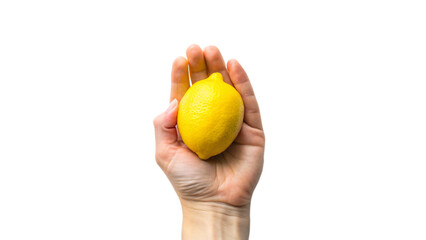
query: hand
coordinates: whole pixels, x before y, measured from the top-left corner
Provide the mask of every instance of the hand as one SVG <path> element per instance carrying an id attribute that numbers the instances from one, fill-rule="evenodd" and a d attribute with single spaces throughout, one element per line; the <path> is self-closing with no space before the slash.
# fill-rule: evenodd
<path id="1" fill-rule="evenodd" d="M 206 47 L 203 52 L 198 45 L 191 45 L 187 50 L 187 59 L 180 57 L 175 60 L 173 64 L 171 78 L 171 104 L 165 112 L 156 117 L 154 121 L 156 138 L 156 160 L 171 182 L 181 201 L 184 211 L 184 222 L 183 233 L 185 237 L 185 217 L 199 214 L 220 215 L 234 215 L 243 220 L 244 224 L 248 226 L 250 200 L 262 172 L 265 140 L 259 109 L 255 96 L 247 75 L 239 63 L 235 60 L 228 61 L 227 68 L 219 50 L 215 46 Z M 177 119 L 178 103 L 190 86 L 190 76 L 192 84 L 207 77 L 214 72 L 220 72 L 223 76 L 225 82 L 235 87 L 243 99 L 245 111 L 243 124 L 240 133 L 230 147 L 224 152 L 207 160 L 202 160 L 181 141 L 176 127 Z M 200 224 L 200 218 L 195 217 L 193 223 Z M 187 231 L 190 236 L 196 238 L 194 231 Z M 204 235 L 203 239 L 207 239 Z"/>

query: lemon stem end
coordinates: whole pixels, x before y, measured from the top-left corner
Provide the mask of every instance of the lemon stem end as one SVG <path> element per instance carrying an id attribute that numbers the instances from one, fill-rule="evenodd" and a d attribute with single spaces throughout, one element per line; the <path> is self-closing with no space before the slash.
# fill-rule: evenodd
<path id="1" fill-rule="evenodd" d="M 221 73 L 217 72 L 213 73 L 212 73 L 209 78 L 213 80 L 218 80 L 223 81 L 223 77 L 222 77 Z"/>

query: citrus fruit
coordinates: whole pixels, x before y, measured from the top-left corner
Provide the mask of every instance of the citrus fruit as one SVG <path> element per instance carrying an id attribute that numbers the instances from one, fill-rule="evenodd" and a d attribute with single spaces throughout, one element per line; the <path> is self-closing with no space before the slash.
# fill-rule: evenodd
<path id="1" fill-rule="evenodd" d="M 177 122 L 178 129 L 182 139 L 186 146 L 198 155 L 199 158 L 204 160 L 221 153 L 227 149 L 233 142 L 240 131 L 244 115 L 244 106 L 242 98 L 236 89 L 232 86 L 224 82 L 221 74 L 216 72 L 212 74 L 206 79 L 198 81 L 189 88 L 179 103 Z"/>

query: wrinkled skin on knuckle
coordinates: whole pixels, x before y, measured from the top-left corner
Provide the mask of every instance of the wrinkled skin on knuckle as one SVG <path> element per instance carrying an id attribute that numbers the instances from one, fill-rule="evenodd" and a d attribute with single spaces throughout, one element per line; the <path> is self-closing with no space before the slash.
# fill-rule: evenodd
<path id="1" fill-rule="evenodd" d="M 158 149 L 156 151 L 155 157 L 157 164 L 161 166 L 162 162 L 163 162 L 167 159 L 168 155 L 165 151 L 162 151 Z"/>
<path id="2" fill-rule="evenodd" d="M 156 127 L 160 126 L 162 118 L 162 114 L 157 115 L 154 119 L 153 122 L 154 127 L 158 128 Z"/>

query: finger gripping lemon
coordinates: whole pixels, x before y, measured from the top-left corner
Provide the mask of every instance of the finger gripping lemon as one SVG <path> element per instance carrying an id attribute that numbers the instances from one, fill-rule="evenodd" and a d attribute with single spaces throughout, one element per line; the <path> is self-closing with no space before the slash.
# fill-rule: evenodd
<path id="1" fill-rule="evenodd" d="M 231 145 L 240 131 L 244 115 L 244 106 L 242 98 L 236 89 L 223 81 L 223 76 L 219 73 L 213 73 L 206 79 L 198 81 L 190 87 L 181 100 L 179 106 L 177 121 L 178 128 L 183 141 L 187 147 L 197 154 L 200 159 L 207 159 L 224 151 Z"/>

